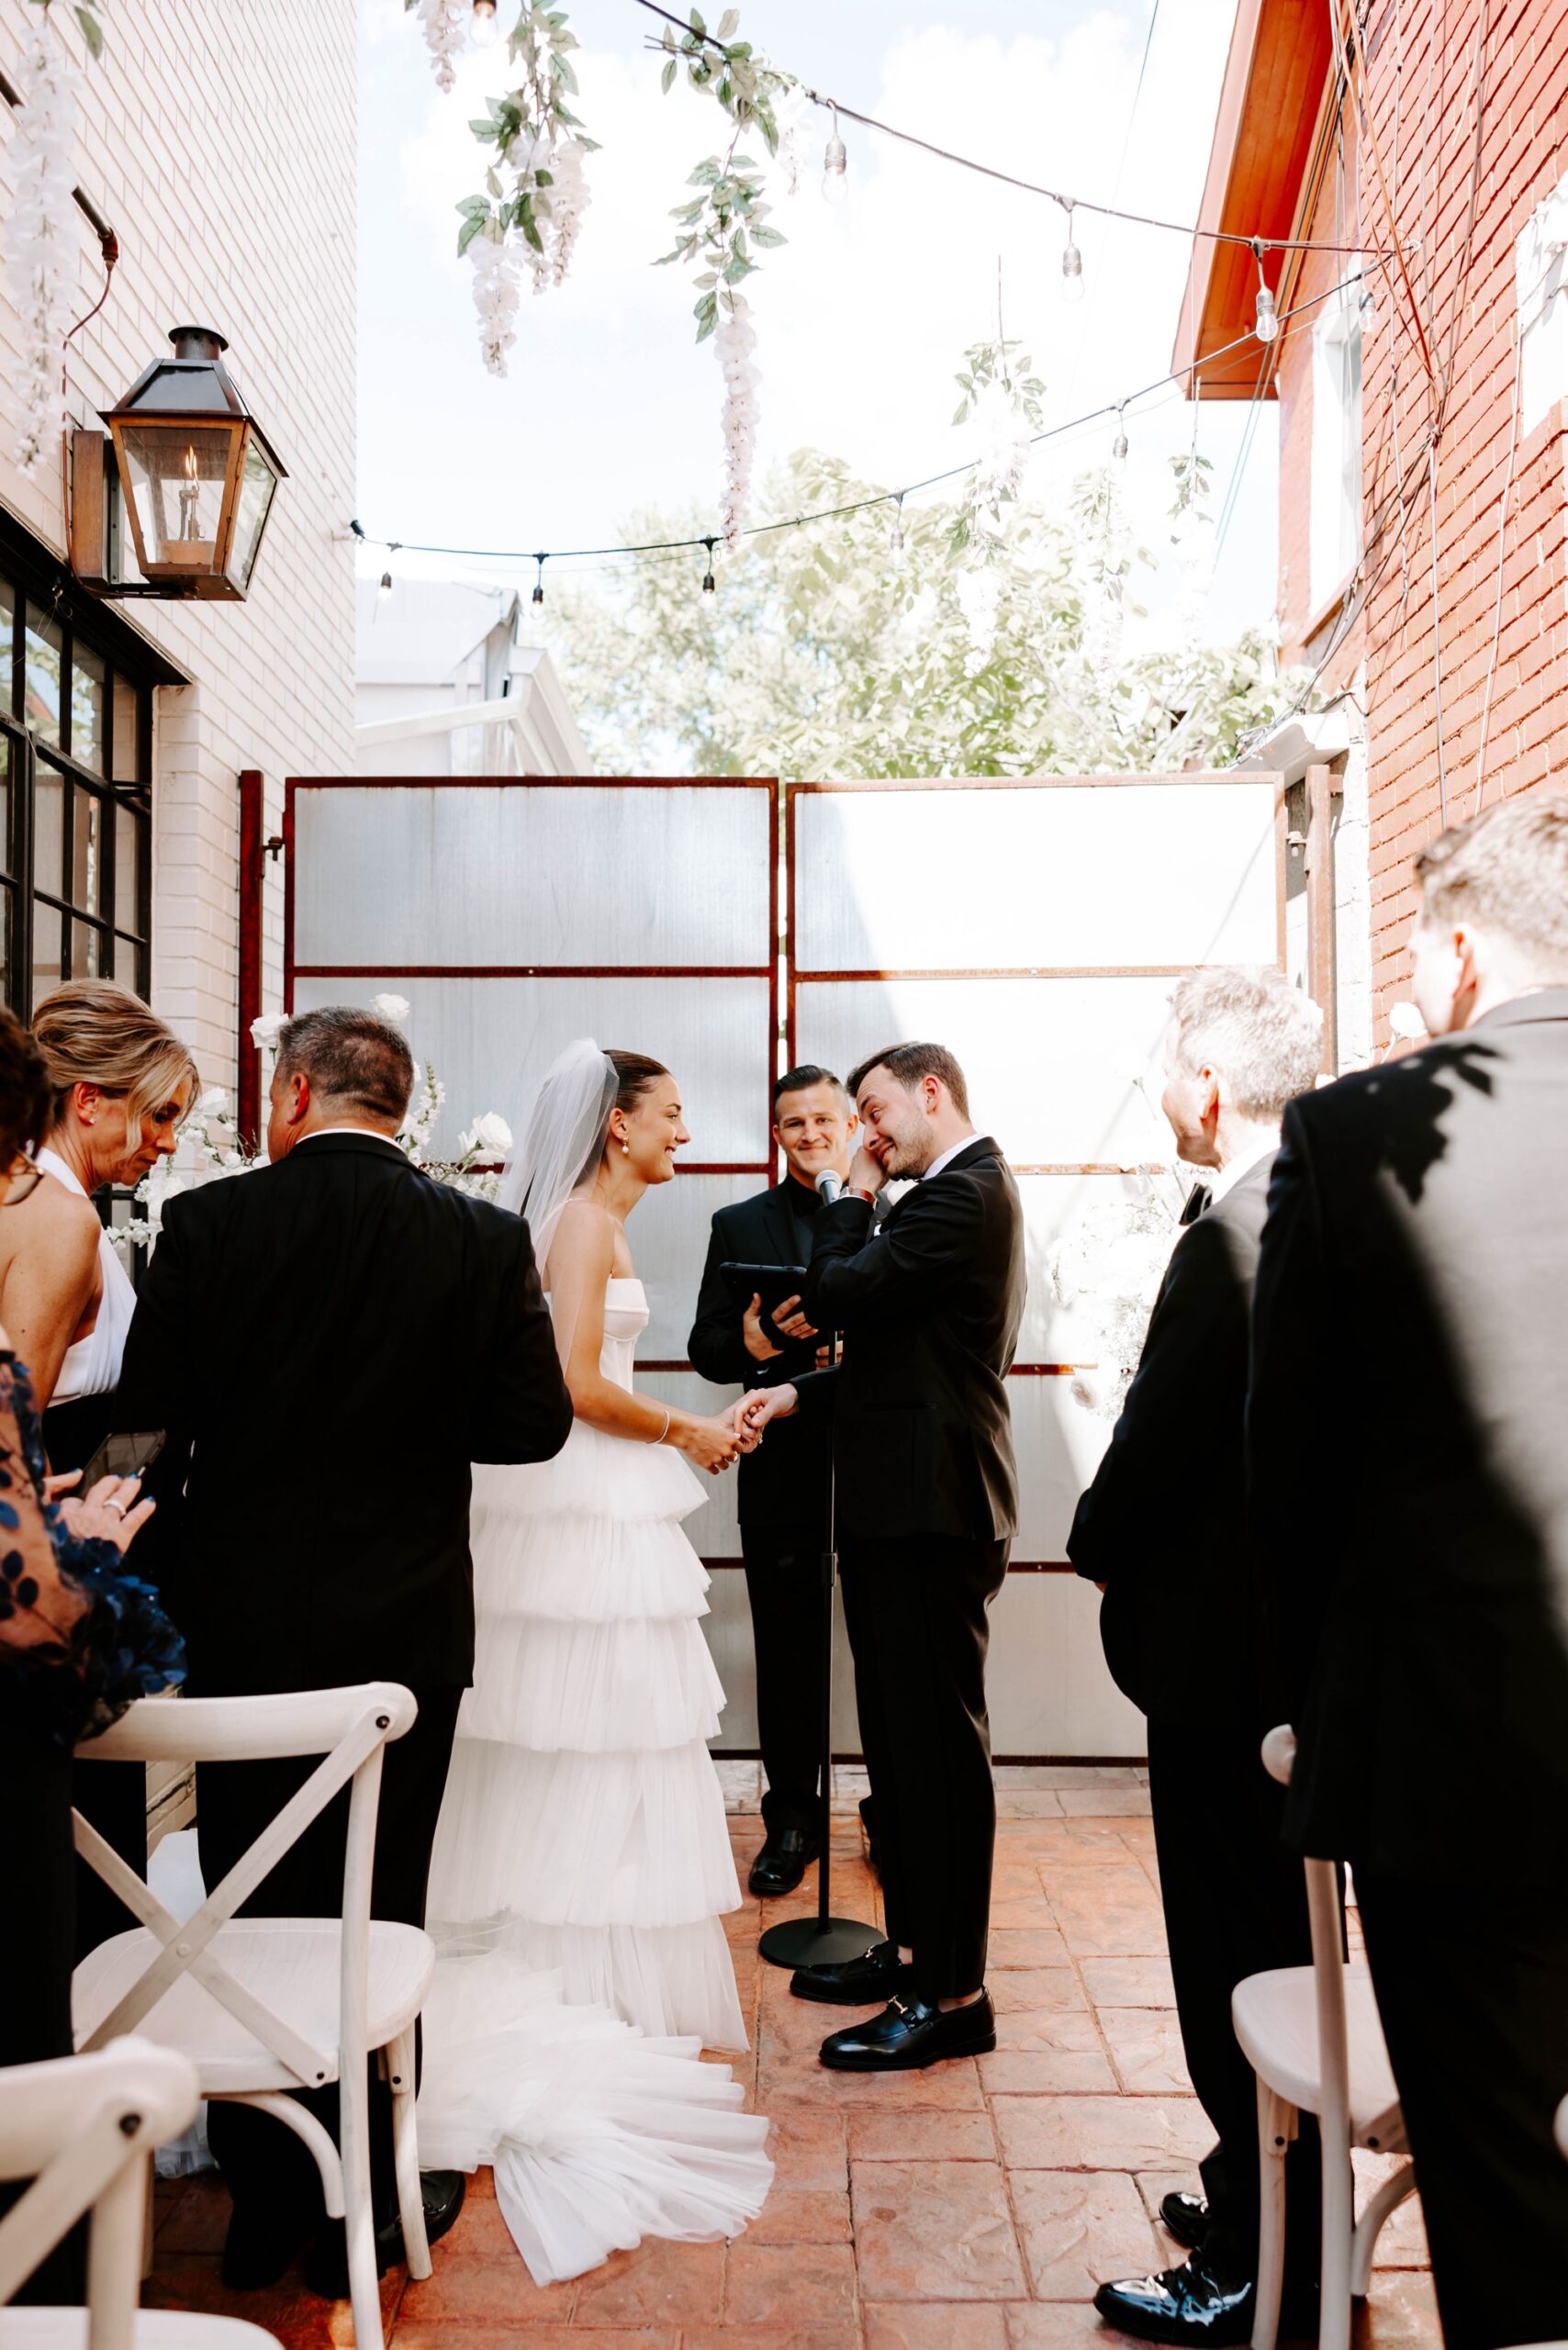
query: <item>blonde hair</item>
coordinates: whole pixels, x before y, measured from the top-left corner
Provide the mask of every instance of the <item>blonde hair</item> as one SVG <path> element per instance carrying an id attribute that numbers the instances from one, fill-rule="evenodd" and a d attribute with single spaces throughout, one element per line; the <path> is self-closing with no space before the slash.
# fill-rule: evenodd
<path id="1" fill-rule="evenodd" d="M 43 1055 L 53 1093 L 53 1122 L 62 1118 L 71 1088 L 79 1083 L 93 1083 L 110 1094 L 127 1096 L 131 1120 L 138 1120 L 166 1101 L 187 1080 L 197 1092 L 201 1082 L 191 1050 L 138 996 L 110 981 L 88 979 L 67 982 L 43 1000 L 32 1014 L 31 1030 Z"/>

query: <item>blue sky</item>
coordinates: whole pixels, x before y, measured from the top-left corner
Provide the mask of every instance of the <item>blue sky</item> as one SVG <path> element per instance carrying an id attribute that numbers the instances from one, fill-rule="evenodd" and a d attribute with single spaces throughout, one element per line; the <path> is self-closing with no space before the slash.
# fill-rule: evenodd
<path id="1" fill-rule="evenodd" d="M 677 269 L 653 269 L 690 166 L 718 145 L 718 109 L 680 88 L 661 100 L 651 17 L 632 0 L 571 0 L 585 125 L 605 148 L 588 162 L 591 200 L 568 285 L 523 303 L 508 379 L 487 376 L 477 358 L 467 264 L 454 259 L 455 204 L 481 177 L 466 120 L 505 80 L 504 50 L 465 56 L 452 97 L 437 90 L 416 20 L 395 0 L 362 0 L 359 513 L 374 533 L 467 546 L 599 545 L 641 505 L 714 501 L 720 483 L 719 379 L 711 347 L 693 343 L 689 291 Z M 818 193 L 826 118 L 812 117 L 801 192 L 774 216 L 790 241 L 751 283 L 762 378 L 759 472 L 795 446 L 819 446 L 892 487 L 972 453 L 950 420 L 963 348 L 993 331 L 999 261 L 1007 332 L 1024 341 L 1047 386 L 1047 422 L 1055 424 L 1137 387 L 1169 369 L 1189 249 L 1182 237 L 1077 218 L 1088 294 L 1075 308 L 1059 300 L 1062 218 L 1056 207 L 899 148 L 848 123 L 849 201 L 830 209 Z M 1071 6 L 987 0 L 742 0 L 742 32 L 805 82 L 942 144 L 1071 193 L 1188 222 L 1196 218 L 1232 14 L 1231 0 L 1159 0 L 1141 95 L 1133 108 L 1150 5 Z M 1214 460 L 1216 516 L 1243 457 L 1204 632 L 1220 637 L 1271 614 L 1274 599 L 1274 411 L 1266 410 L 1249 439 L 1244 404 L 1204 408 L 1198 446 Z M 1170 454 L 1188 445 L 1192 411 L 1169 390 L 1127 413 L 1129 509 L 1147 543 L 1166 545 Z M 1048 504 L 1107 452 L 1114 427 L 1100 421 L 1035 461 L 1029 488 Z M 1149 596 L 1159 615 L 1177 591 L 1170 566 Z"/>

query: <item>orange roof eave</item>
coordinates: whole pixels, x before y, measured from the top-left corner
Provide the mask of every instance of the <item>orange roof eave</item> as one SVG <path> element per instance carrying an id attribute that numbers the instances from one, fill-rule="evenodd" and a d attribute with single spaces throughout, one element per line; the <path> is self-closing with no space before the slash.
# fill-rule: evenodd
<path id="1" fill-rule="evenodd" d="M 1325 0 L 1238 0 L 1199 218 L 1202 226 L 1246 237 L 1289 239 L 1296 223 L 1332 55 L 1332 39 Z M 1171 370 L 1199 376 L 1199 397 L 1253 398 L 1260 389 L 1264 351 L 1249 339 L 1255 313 L 1258 263 L 1245 246 L 1196 238 L 1176 329 Z M 1282 256 L 1276 252 L 1264 259 L 1268 283 L 1277 290 Z M 1207 357 L 1243 338 L 1241 347 L 1205 366 Z"/>

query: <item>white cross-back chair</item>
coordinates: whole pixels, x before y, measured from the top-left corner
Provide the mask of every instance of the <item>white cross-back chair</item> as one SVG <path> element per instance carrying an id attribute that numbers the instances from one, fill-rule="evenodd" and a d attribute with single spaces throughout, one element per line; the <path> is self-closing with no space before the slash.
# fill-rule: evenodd
<path id="1" fill-rule="evenodd" d="M 0 2224 L 0 2302 L 7 2300 L 78 2221 L 90 2212 L 86 2307 L 0 2309 L 0 2350 L 276 2350 L 275 2336 L 248 2322 L 185 2312 L 138 2311 L 144 2233 L 154 2149 L 189 2125 L 200 2097 L 196 2071 L 186 2057 L 142 2040 L 124 2039 L 100 2053 L 0 2071 L 0 2177 L 32 2182 Z"/>
<path id="2" fill-rule="evenodd" d="M 1331 1861 L 1306 1859 L 1305 1870 L 1313 1964 L 1255 1975 L 1236 1986 L 1231 2005 L 1238 2041 L 1257 2075 L 1261 2167 L 1261 2224 L 1252 2350 L 1276 2350 L 1283 2283 L 1286 2221 L 1285 2155 L 1304 2111 L 1318 2120 L 1322 2150 L 1322 2232 L 1319 2350 L 1349 2350 L 1353 2300 L 1369 2290 L 1376 2239 L 1390 2215 L 1416 2188 L 1412 2165 L 1406 2162 L 1372 2195 L 1358 2222 L 1355 2213 L 1351 2147 L 1397 2154 L 1407 2152 L 1401 2110 L 1368 1968 L 1343 1959 L 1343 1914 L 1338 1869 Z M 1274 1779 L 1288 1784 L 1295 1749 L 1294 1732 L 1285 1728 L 1272 1730 L 1263 1743 L 1263 1761 Z"/>
<path id="3" fill-rule="evenodd" d="M 73 1999 L 78 2048 L 91 2051 L 133 2029 L 190 2057 L 206 2098 L 238 2101 L 272 2114 L 306 2142 L 320 2168 L 329 2216 L 345 2219 L 354 2335 L 359 2350 L 383 2350 L 369 2165 L 366 2061 L 376 2053 L 392 2090 L 397 2187 L 409 2276 L 430 2276 L 415 2129 L 415 2028 L 434 1969 L 433 1944 L 418 1928 L 370 1919 L 374 1852 L 384 1746 L 410 1729 L 418 1712 L 412 1694 L 398 1684 L 375 1683 L 346 1688 L 260 1696 L 138 1701 L 109 1730 L 77 1750 L 82 1759 L 213 1762 L 321 1755 L 320 1763 L 190 1919 L 177 1920 L 83 1818 L 75 1814 L 75 1847 L 143 1924 L 102 1944 L 76 1967 Z M 341 1919 L 234 1918 L 235 1911 L 346 1785 L 351 1788 Z M 341 2147 L 290 2090 L 339 2085 Z"/>

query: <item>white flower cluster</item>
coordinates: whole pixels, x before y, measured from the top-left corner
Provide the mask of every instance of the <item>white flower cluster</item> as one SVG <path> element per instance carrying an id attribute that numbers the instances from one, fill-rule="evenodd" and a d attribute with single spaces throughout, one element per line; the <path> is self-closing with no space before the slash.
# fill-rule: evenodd
<path id="1" fill-rule="evenodd" d="M 558 288 L 565 281 L 582 225 L 582 217 L 591 201 L 584 168 L 586 151 L 576 139 L 567 139 L 551 151 L 546 162 L 554 181 L 550 192 L 550 217 L 544 229 L 545 260 L 548 282 Z M 536 262 L 535 292 L 544 290 L 537 274 L 537 256 L 531 255 Z"/>
<path id="2" fill-rule="evenodd" d="M 503 1157 L 512 1149 L 513 1135 L 508 1122 L 497 1113 L 487 1112 L 476 1119 L 473 1125 L 459 1136 L 459 1149 L 465 1158 Z"/>
<path id="3" fill-rule="evenodd" d="M 450 93 L 455 84 L 454 57 L 464 47 L 472 21 L 472 0 L 420 0 L 420 18 L 439 86 L 445 93 Z"/>
<path id="4" fill-rule="evenodd" d="M 756 387 L 761 378 L 751 360 L 757 341 L 745 297 L 734 292 L 729 308 L 721 302 L 714 340 L 725 382 L 722 424 L 725 453 L 725 476 L 721 506 L 721 520 L 724 545 L 733 547 L 745 522 L 749 504 L 758 413 Z"/>
<path id="5" fill-rule="evenodd" d="M 1018 499 L 1031 453 L 1031 426 L 1019 394 L 1002 382 L 983 385 L 974 402 L 974 421 L 980 442 L 980 453 L 972 478 L 971 499 L 975 529 L 994 539 L 1002 538 L 1006 529 L 1005 507 Z"/>
<path id="6" fill-rule="evenodd" d="M 504 377 L 507 373 L 507 355 L 515 341 L 515 320 L 519 304 L 515 249 L 481 233 L 468 249 L 474 268 L 473 294 L 479 322 L 479 339 L 483 365 L 494 375 Z"/>
<path id="7" fill-rule="evenodd" d="M 807 166 L 807 128 L 813 111 L 800 84 L 791 83 L 775 103 L 774 113 L 779 134 L 777 159 L 788 195 L 792 197 L 799 193 L 802 174 Z"/>
<path id="8" fill-rule="evenodd" d="M 18 411 L 16 461 L 22 475 L 30 476 L 42 463 L 56 464 L 64 423 L 62 391 L 62 342 L 69 327 L 77 252 L 71 196 L 74 180 L 75 91 L 79 77 L 44 17 L 24 49 L 19 69 L 27 103 L 17 112 L 14 124 L 15 190 L 6 233 L 7 285 L 19 326 L 13 379 Z"/>
<path id="9" fill-rule="evenodd" d="M 284 1027 L 287 1024 L 286 1014 L 260 1015 L 251 1023 L 250 1035 L 252 1046 L 259 1051 L 266 1052 L 275 1051 Z"/>

